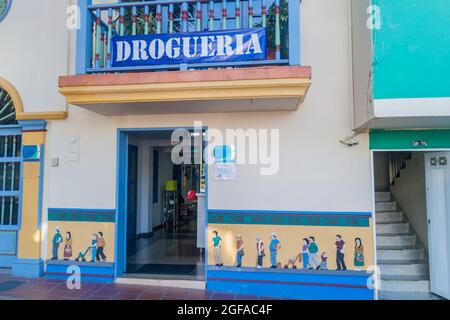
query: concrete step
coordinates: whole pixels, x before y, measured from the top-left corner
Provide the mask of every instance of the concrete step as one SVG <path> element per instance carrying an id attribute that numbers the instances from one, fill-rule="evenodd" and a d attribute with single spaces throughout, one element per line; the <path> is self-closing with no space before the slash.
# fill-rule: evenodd
<path id="1" fill-rule="evenodd" d="M 416 235 L 393 235 L 385 236 L 387 235 L 376 236 L 377 246 L 383 247 L 383 249 L 387 249 L 392 248 L 392 249 L 400 247 L 412 247 L 416 245 Z"/>
<path id="2" fill-rule="evenodd" d="M 398 223 L 403 221 L 403 212 L 395 211 L 393 212 L 376 212 L 375 217 L 377 225 L 379 222 L 380 223 Z M 377 226 L 378 229 L 378 225 Z"/>
<path id="3" fill-rule="evenodd" d="M 381 280 L 380 285 L 382 292 L 412 292 L 425 293 L 430 292 L 430 282 L 426 280 L 413 281 L 391 280 Z"/>
<path id="4" fill-rule="evenodd" d="M 380 224 L 376 226 L 376 231 L 377 235 L 387 235 L 392 234 L 390 235 L 399 234 L 408 234 L 410 230 L 410 226 L 408 222 L 403 222 L 405 223 L 390 223 Z"/>
<path id="5" fill-rule="evenodd" d="M 378 202 L 385 202 L 393 200 L 390 192 L 375 192 L 375 201 Z"/>
<path id="6" fill-rule="evenodd" d="M 384 274 L 386 275 L 381 275 L 380 278 L 381 280 L 396 281 L 420 281 L 424 280 L 425 281 L 429 281 L 429 275 L 414 275 L 416 276 L 410 275 L 394 275 Z"/>
<path id="7" fill-rule="evenodd" d="M 387 260 L 383 260 L 377 259 L 377 263 L 380 265 L 401 265 L 420 264 L 427 263 L 427 261 L 423 259 L 419 260 L 393 260 L 395 259 Z"/>
<path id="8" fill-rule="evenodd" d="M 395 211 L 398 209 L 397 202 L 395 201 L 388 201 L 384 202 L 376 202 L 375 204 L 375 208 L 377 212 L 386 211 Z"/>
<path id="9" fill-rule="evenodd" d="M 425 263 L 420 263 L 416 264 L 378 264 L 382 279 L 383 279 L 383 275 L 390 276 L 403 276 L 401 277 L 410 276 L 428 276 L 428 265 Z"/>
<path id="10" fill-rule="evenodd" d="M 402 249 L 398 250 L 386 249 L 377 249 L 377 260 L 381 262 L 382 261 L 397 261 L 402 260 L 407 261 L 411 261 L 426 260 L 426 254 L 424 248 L 415 248 L 413 249 Z"/>

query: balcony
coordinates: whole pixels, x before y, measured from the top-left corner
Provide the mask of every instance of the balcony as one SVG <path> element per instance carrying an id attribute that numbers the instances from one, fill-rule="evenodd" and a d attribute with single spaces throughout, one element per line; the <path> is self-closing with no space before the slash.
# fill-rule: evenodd
<path id="1" fill-rule="evenodd" d="M 68 103 L 89 109 L 104 115 L 158 113 L 296 110 L 303 100 L 310 86 L 311 69 L 300 65 L 300 0 L 210 0 L 184 1 L 180 0 L 122 1 L 109 4 L 95 3 L 89 0 L 79 0 L 81 15 L 81 27 L 77 33 L 76 74 L 59 78 L 60 91 L 67 99 Z"/>

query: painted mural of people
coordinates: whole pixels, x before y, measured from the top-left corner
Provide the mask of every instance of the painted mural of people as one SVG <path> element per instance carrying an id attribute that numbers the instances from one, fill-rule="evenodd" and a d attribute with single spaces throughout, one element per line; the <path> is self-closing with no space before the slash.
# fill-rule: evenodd
<path id="1" fill-rule="evenodd" d="M 97 242 L 97 247 L 96 260 L 105 262 L 106 260 L 106 255 L 104 254 L 104 250 L 106 246 L 106 242 L 101 231 L 99 231 L 98 234 L 99 236 Z"/>
<path id="2" fill-rule="evenodd" d="M 213 249 L 215 264 L 217 266 L 223 266 L 223 260 L 221 250 L 222 243 L 222 239 L 219 235 L 218 231 L 213 231 L 214 237 L 212 238 L 213 244 Z"/>
<path id="3" fill-rule="evenodd" d="M 309 268 L 307 269 L 317 269 L 320 267 L 319 263 L 317 259 L 317 254 L 319 250 L 318 246 L 315 241 L 315 237 L 311 236 L 309 238 L 309 244 L 308 248 L 309 254 L 309 261 L 308 259 Z"/>
<path id="4" fill-rule="evenodd" d="M 91 247 L 91 262 L 95 262 L 97 254 L 97 250 L 98 236 L 95 232 L 94 234 L 92 234 L 91 244 L 90 249 Z"/>
<path id="5" fill-rule="evenodd" d="M 258 234 L 256 238 L 257 244 L 256 242 L 257 254 L 257 262 L 256 267 L 259 269 L 263 267 L 263 259 L 265 255 L 264 250 L 264 243 L 261 236 L 259 235 Z"/>
<path id="6" fill-rule="evenodd" d="M 271 241 L 269 245 L 270 253 L 271 268 L 278 268 L 278 264 L 277 259 L 278 252 L 281 248 L 281 244 L 278 238 L 276 233 L 272 233 L 271 237 Z"/>
<path id="7" fill-rule="evenodd" d="M 347 268 L 345 262 L 345 242 L 346 241 L 342 240 L 342 236 L 338 234 L 337 236 L 336 234 L 336 240 L 335 244 L 336 250 L 336 258 L 337 270 L 347 270 Z"/>
<path id="8" fill-rule="evenodd" d="M 328 257 L 326 252 L 323 252 L 321 255 L 321 262 L 319 268 L 319 270 L 328 270 L 328 262 L 327 264 Z"/>
<path id="9" fill-rule="evenodd" d="M 64 260 L 69 260 L 72 256 L 72 246 L 73 242 L 71 232 L 67 230 L 66 235 L 64 242 Z"/>
<path id="10" fill-rule="evenodd" d="M 354 262 L 355 270 L 360 271 L 361 271 L 365 264 L 364 257 L 364 249 L 361 238 L 357 237 L 356 239 L 355 237 L 355 243 L 354 258 Z"/>
<path id="11" fill-rule="evenodd" d="M 236 238 L 236 267 L 240 268 L 242 265 L 242 261 L 244 254 L 244 242 L 241 235 L 237 235 Z"/>
<path id="12" fill-rule="evenodd" d="M 63 238 L 60 232 L 60 231 L 59 227 L 56 227 L 54 236 L 52 240 L 52 256 L 51 260 L 58 260 L 58 255 L 59 245 L 62 241 L 63 243 Z"/>
<path id="13" fill-rule="evenodd" d="M 307 238 L 303 238 L 303 243 L 302 247 L 301 252 L 303 263 L 303 269 L 308 269 L 309 265 L 309 253 L 308 248 L 309 250 L 309 241 Z"/>

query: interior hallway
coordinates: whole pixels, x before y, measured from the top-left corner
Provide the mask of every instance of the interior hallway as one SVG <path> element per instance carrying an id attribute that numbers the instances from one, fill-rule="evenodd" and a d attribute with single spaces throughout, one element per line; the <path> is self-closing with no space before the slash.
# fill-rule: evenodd
<path id="1" fill-rule="evenodd" d="M 193 280 L 204 280 L 204 253 L 197 248 L 197 240 L 196 219 L 190 219 L 184 221 L 177 230 L 169 230 L 165 233 L 163 229 L 156 230 L 151 238 L 138 239 L 128 255 L 127 262 L 127 274 L 132 274 L 132 277 L 173 278 L 175 275 L 178 279 Z"/>

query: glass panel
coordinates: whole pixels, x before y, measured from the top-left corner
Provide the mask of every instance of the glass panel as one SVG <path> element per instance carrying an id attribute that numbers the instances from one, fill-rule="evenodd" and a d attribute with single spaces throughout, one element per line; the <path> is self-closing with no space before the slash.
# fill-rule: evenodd
<path id="1" fill-rule="evenodd" d="M 0 226 L 10 226 L 17 225 L 18 223 L 18 216 L 19 200 L 17 196 L 0 196 Z"/>
<path id="2" fill-rule="evenodd" d="M 19 198 L 17 195 L 20 189 L 21 163 L 20 161 L 8 161 L 12 158 L 17 158 L 21 157 L 21 135 L 7 135 L 5 136 L 0 136 L 0 226 L 14 226 L 18 224 L 19 202 Z M 11 192 L 15 192 L 15 194 L 11 194 Z M 6 160 L 7 162 L 1 162 Z"/>
<path id="3" fill-rule="evenodd" d="M 1 87 L 0 88 L 0 125 L 8 125 L 17 124 L 17 122 L 15 116 L 15 110 L 11 96 L 6 92 L 6 90 Z"/>
<path id="4" fill-rule="evenodd" d="M 20 166 L 20 162 L 15 162 L 13 163 L 3 163 L 2 166 L 1 170 L 2 176 L 0 177 L 1 183 L 1 187 L 2 187 L 1 191 L 19 191 Z M 5 178 L 5 181 L 3 181 L 3 178 Z M 2 171 L 5 170 L 5 172 Z"/>

